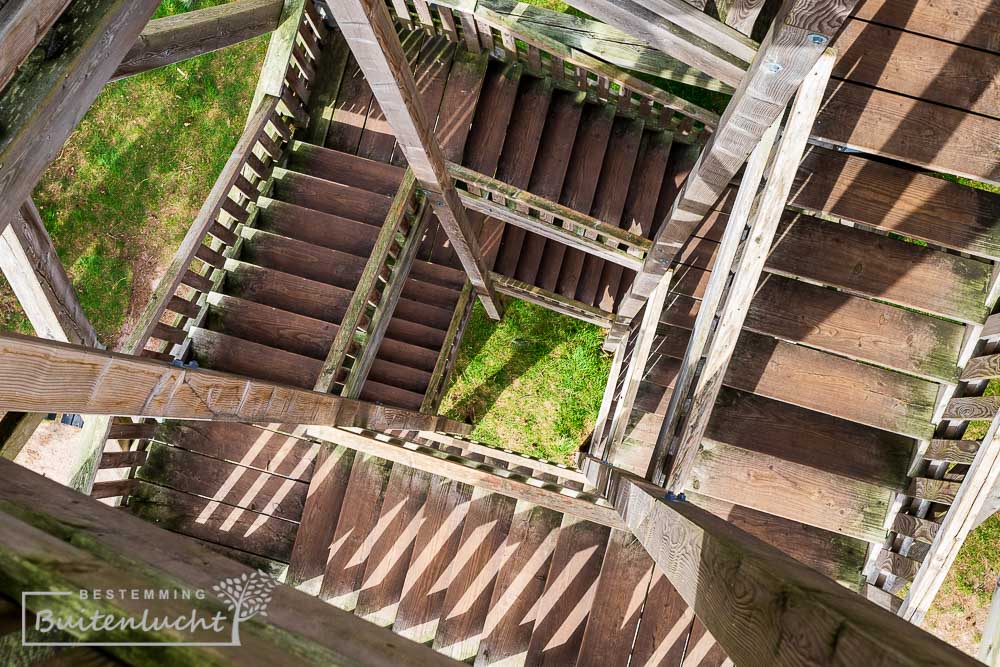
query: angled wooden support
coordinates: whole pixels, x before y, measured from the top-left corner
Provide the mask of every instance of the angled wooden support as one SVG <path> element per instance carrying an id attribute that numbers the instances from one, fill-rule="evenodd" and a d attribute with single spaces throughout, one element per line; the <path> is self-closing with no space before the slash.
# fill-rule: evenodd
<path id="1" fill-rule="evenodd" d="M 58 55 L 50 58 L 39 52 L 31 53 L 0 94 L 0 127 L 4 128 L 0 141 L 0 220 L 9 220 L 29 197 L 44 169 L 55 156 L 109 79 L 159 4 L 159 0 L 76 0 L 58 17 L 49 33 L 59 47 Z M 36 4 L 16 2 L 12 5 Z"/>
<path id="2" fill-rule="evenodd" d="M 734 87 L 739 85 L 755 52 L 754 43 L 744 35 L 693 7 L 682 0 L 647 0 L 643 2 L 630 0 L 572 0 L 571 5 L 629 34 L 637 36 L 664 52 Z"/>
<path id="3" fill-rule="evenodd" d="M 453 454 L 448 454 L 437 449 L 371 432 L 356 433 L 340 428 L 312 426 L 306 430 L 306 437 L 350 448 L 362 453 L 381 458 L 432 474 L 437 475 L 478 488 L 528 502 L 589 521 L 618 529 L 625 529 L 625 525 L 614 508 L 602 497 L 573 489 Z"/>
<path id="4" fill-rule="evenodd" d="M 982 638 L 977 655 L 978 659 L 990 667 L 1000 667 L 1000 580 L 994 591 L 990 608 L 986 622 L 982 632 Z"/>
<path id="5" fill-rule="evenodd" d="M 630 529 L 688 605 L 737 665 L 978 665 L 977 661 L 833 581 L 731 524 L 690 503 L 662 500 L 662 489 L 633 478 L 622 478 L 617 485 L 613 503 Z"/>
<path id="6" fill-rule="evenodd" d="M 409 273 L 427 223 L 428 213 L 417 200 L 416 182 L 412 170 L 407 169 L 346 311 L 314 387 L 315 391 L 334 392 L 348 398 L 357 398 L 361 392 Z M 346 364 L 349 357 L 354 360 L 352 364 Z"/>
<path id="7" fill-rule="evenodd" d="M 153 20 L 146 26 L 113 75 L 111 80 L 116 80 L 175 63 L 245 41 L 274 30 L 279 24 L 285 0 L 238 0 L 220 5 L 186 12 Z"/>
<path id="8" fill-rule="evenodd" d="M 992 490 L 1000 478 L 1000 415 L 994 415 L 990 426 L 935 536 L 930 549 L 920 566 L 898 613 L 905 619 L 916 624 L 920 624 L 936 595 L 968 534 L 975 528 L 980 513 L 989 500 Z"/>
<path id="9" fill-rule="evenodd" d="M 469 223 L 463 205 L 447 171 L 442 151 L 435 137 L 418 95 L 415 82 L 385 4 L 379 0 L 345 0 L 331 4 L 334 16 L 390 125 L 417 181 L 425 191 L 436 214 L 489 316 L 495 320 L 501 317 L 502 307 L 496 295 L 489 272 L 483 261 L 478 240 Z"/>
<path id="10" fill-rule="evenodd" d="M 714 265 L 710 282 L 700 309 L 650 464 L 647 477 L 657 483 L 666 483 L 668 489 L 677 493 L 683 492 L 739 336 L 768 254 L 835 60 L 832 49 L 819 59 L 797 93 L 786 125 L 769 170 L 765 187 L 758 196 L 757 191 L 777 128 L 777 121 L 765 134 L 750 160 Z"/>
<path id="11" fill-rule="evenodd" d="M 715 204 L 767 130 L 782 114 L 793 95 L 837 33 L 857 2 L 853 0 L 817 4 L 811 0 L 785 0 L 746 75 L 726 109 L 718 128 L 706 145 L 658 232 L 652 249 L 618 312 L 626 318 L 633 317 L 699 223 Z"/>
<path id="12" fill-rule="evenodd" d="M 0 84 L 0 90 L 9 82 L 18 67 L 38 44 L 72 0 L 9 0 L 0 7 Z"/>
<path id="13" fill-rule="evenodd" d="M 276 422 L 298 424 L 329 424 L 380 429 L 427 430 L 468 433 L 471 426 L 440 417 L 358 401 L 221 372 L 179 366 L 146 358 L 114 353 L 31 337 L 0 333 L 0 410 L 69 413 L 252 422 Z"/>
<path id="14" fill-rule="evenodd" d="M 176 618 L 190 617 L 195 609 L 203 620 L 225 609 L 214 595 L 189 595 L 194 591 L 209 591 L 227 578 L 259 577 L 255 570 L 222 555 L 195 540 L 168 532 L 138 517 L 103 504 L 10 462 L 0 462 L 0 534 L 0 562 L 4 563 L 0 592 L 6 598 L 21 601 L 23 591 L 64 592 L 64 596 L 30 595 L 23 598 L 30 610 L 50 609 L 58 619 L 64 611 L 81 620 L 98 613 L 109 619 Z M 307 665 L 368 665 L 374 667 L 440 667 L 460 665 L 430 648 L 414 643 L 292 587 L 279 585 L 270 590 L 272 599 L 265 613 L 239 626 L 239 645 L 225 647 L 231 638 L 231 614 L 224 612 L 223 632 L 207 638 L 224 646 L 178 645 L 193 635 L 148 624 L 148 630 L 130 633 L 148 645 L 113 645 L 100 647 L 120 660 L 104 655 L 88 664 L 164 664 L 164 642 L 171 642 L 170 660 L 189 665 L 221 664 L 302 666 Z M 125 595 L 114 598 L 80 600 L 80 591 L 110 588 L 162 590 L 173 600 L 155 601 Z M 81 628 L 78 622 L 68 633 L 83 642 L 122 642 L 123 632 Z M 59 657 L 77 665 L 68 651 Z M 68 641 L 62 632 L 55 641 Z"/>

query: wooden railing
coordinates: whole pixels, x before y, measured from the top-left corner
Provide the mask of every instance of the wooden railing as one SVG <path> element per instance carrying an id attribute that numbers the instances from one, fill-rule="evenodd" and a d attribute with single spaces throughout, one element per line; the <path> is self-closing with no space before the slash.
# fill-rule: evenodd
<path id="1" fill-rule="evenodd" d="M 412 171 L 408 169 L 397 192 L 318 378 L 314 390 L 337 393 L 342 396 L 354 398 L 360 394 L 406 280 L 427 222 L 426 200 L 418 188 Z"/>
<path id="2" fill-rule="evenodd" d="M 462 290 L 438 357 L 421 406 L 420 411 L 428 413 L 437 413 L 456 363 L 459 350 L 466 326 L 471 316 L 475 300 L 472 285 L 467 281 Z"/>
<path id="3" fill-rule="evenodd" d="M 679 97 L 672 95 L 625 71 L 557 41 L 483 5 L 453 0 L 387 0 L 394 17 L 406 28 L 416 27 L 438 35 L 443 35 L 452 42 L 463 42 L 470 51 L 478 53 L 484 50 L 503 60 L 522 62 L 529 72 L 539 75 L 548 74 L 556 83 L 576 87 L 599 100 L 616 102 L 620 113 L 640 115 L 650 125 L 673 131 L 677 142 L 705 142 L 710 131 L 720 122 L 717 115 Z"/>
<path id="4" fill-rule="evenodd" d="M 625 230 L 457 164 L 449 162 L 448 170 L 455 182 L 460 196 L 465 206 L 507 223 L 546 237 L 633 270 L 639 270 L 651 246 L 650 240 Z"/>

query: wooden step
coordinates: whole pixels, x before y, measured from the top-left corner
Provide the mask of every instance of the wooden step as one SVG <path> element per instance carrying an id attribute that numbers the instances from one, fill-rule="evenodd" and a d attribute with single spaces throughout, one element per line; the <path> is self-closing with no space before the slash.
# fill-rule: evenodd
<path id="1" fill-rule="evenodd" d="M 634 172 L 643 133 L 644 123 L 641 119 L 632 119 L 617 117 L 615 121 L 593 206 L 590 212 L 592 216 L 611 225 L 620 226 L 631 180 Z M 593 255 L 586 255 L 577 289 L 576 299 L 590 305 L 596 305 L 599 284 L 601 280 L 605 261 Z M 609 277 L 614 278 L 615 293 L 621 276 L 621 268 L 610 269 Z"/>
<path id="2" fill-rule="evenodd" d="M 368 377 L 370 381 L 391 386 L 421 395 L 425 392 L 432 373 L 407 365 L 399 364 L 388 361 L 383 358 L 377 358 L 373 363 Z"/>
<path id="3" fill-rule="evenodd" d="M 352 254 L 318 246 L 261 230 L 243 228 L 242 234 L 245 241 L 240 259 L 268 268 L 351 290 L 356 286 L 366 263 L 366 259 Z"/>
<path id="4" fill-rule="evenodd" d="M 226 294 L 249 301 L 335 324 L 341 321 L 352 296 L 352 290 L 307 279 L 303 277 L 242 261 L 228 260 L 223 290 Z"/>
<path id="5" fill-rule="evenodd" d="M 334 105 L 332 117 L 325 141 L 325 146 L 332 149 L 353 154 L 357 152 L 367 115 L 372 102 L 373 94 L 353 54 L 349 54 L 346 67 Z"/>
<path id="6" fill-rule="evenodd" d="M 273 198 L 282 201 L 318 211 L 348 218 L 381 227 L 390 208 L 392 198 L 387 196 L 281 168 L 276 168 L 273 173 Z"/>
<path id="7" fill-rule="evenodd" d="M 421 260 L 414 260 L 410 275 L 422 281 L 449 288 L 457 292 L 461 291 L 465 284 L 466 278 L 464 271 L 439 263 L 433 263 Z"/>
<path id="8" fill-rule="evenodd" d="M 228 295 L 213 292 L 208 295 L 209 310 L 205 328 L 220 333 L 321 360 L 326 358 L 338 330 L 337 325 Z"/>
<path id="9" fill-rule="evenodd" d="M 202 328 L 196 327 L 191 330 L 191 354 L 201 367 L 242 375 L 307 389 L 312 389 L 319 374 L 323 361 Z"/>
<path id="10" fill-rule="evenodd" d="M 569 168 L 560 198 L 560 203 L 578 211 L 589 213 L 593 204 L 615 117 L 615 108 L 610 105 L 589 105 L 585 106 L 574 146 Z M 551 243 L 546 246 L 538 281 L 538 286 L 574 299 L 585 254 L 575 249 L 566 248 L 563 244 Z"/>
<path id="11" fill-rule="evenodd" d="M 519 188 L 527 188 L 530 182 L 550 107 L 553 87 L 551 80 L 531 77 L 522 80 L 515 109 L 511 118 L 496 174 L 497 179 Z M 514 276 L 527 231 L 512 225 L 506 225 L 502 232 L 503 236 L 494 267 L 500 274 Z"/>
<path id="12" fill-rule="evenodd" d="M 386 118 L 379 104 L 377 95 L 372 100 L 364 125 L 357 151 L 357 155 L 370 159 L 388 163 L 391 158 L 396 141 L 392 127 Z M 420 31 L 405 31 L 399 36 L 404 56 L 412 72 L 427 34 Z"/>
<path id="13" fill-rule="evenodd" d="M 986 302 L 992 266 L 984 262 L 947 253 L 858 229 L 785 211 L 765 267 L 768 272 L 814 281 L 855 293 L 967 322 L 982 323 L 988 313 Z M 704 255 L 700 260 L 689 259 L 685 263 L 704 267 L 713 255 L 718 244 L 694 241 L 687 250 L 692 255 Z M 707 223 L 697 232 L 708 239 L 717 238 L 729 218 L 723 215 L 716 218 L 710 230 Z"/>
<path id="14" fill-rule="evenodd" d="M 544 130 L 527 189 L 531 192 L 558 203 L 569 165 L 576 136 L 581 120 L 585 96 L 581 93 L 571 93 L 566 91 L 556 90 L 553 94 Z M 539 272 L 546 245 L 553 242 L 538 234 L 528 233 L 525 238 L 517 265 L 514 277 L 528 284 L 534 284 Z"/>
<path id="15" fill-rule="evenodd" d="M 656 206 L 662 189 L 672 141 L 672 134 L 663 131 L 651 132 L 644 133 L 631 183 L 630 183 L 620 226 L 627 231 L 650 238 Z M 613 312 L 620 297 L 634 278 L 633 274 L 616 264 L 606 262 L 598 287 L 598 299 L 595 304 L 604 310 Z"/>
<path id="16" fill-rule="evenodd" d="M 388 384 L 384 384 L 368 378 L 365 383 L 359 398 L 364 401 L 395 406 L 418 411 L 423 401 L 423 393 L 418 393 Z"/>
<path id="17" fill-rule="evenodd" d="M 957 376 L 956 364 L 965 333 L 962 325 L 824 287 L 775 275 L 766 275 L 759 283 L 746 317 L 744 328 L 774 337 L 927 378 L 953 382 Z M 692 329 L 701 303 L 689 296 L 671 294 L 661 317 L 663 323 Z"/>
<path id="18" fill-rule="evenodd" d="M 361 257 L 370 255 L 379 231 L 376 227 L 347 218 L 324 213 L 285 202 L 264 198 L 258 203 L 261 207 L 258 228 L 272 233 L 315 245 L 345 252 Z"/>
<path id="19" fill-rule="evenodd" d="M 451 315 L 460 295 L 461 286 L 457 289 L 450 287 L 442 286 L 435 282 L 429 282 L 421 279 L 412 272 L 404 285 L 402 292 L 402 297 L 417 303 L 423 303 L 449 313 L 448 323 L 450 324 Z M 425 272 L 417 272 L 425 275 Z M 435 322 L 440 323 L 440 319 Z"/>
<path id="20" fill-rule="evenodd" d="M 382 195 L 391 198 L 395 196 L 403 177 L 404 169 L 393 165 L 299 141 L 294 141 L 287 166 L 290 170 Z"/>
<path id="21" fill-rule="evenodd" d="M 933 383 L 759 335 L 745 330 L 741 335 L 724 381 L 728 386 L 889 431 L 919 438 L 929 438 L 934 429 L 930 422 L 936 399 L 937 385 Z M 680 360 L 685 351 L 688 332 L 670 326 L 663 335 L 657 337 L 654 347 L 662 354 Z M 662 386 L 669 379 L 659 366 L 647 370 L 647 379 Z"/>
<path id="22" fill-rule="evenodd" d="M 892 164 L 811 146 L 806 151 L 789 198 L 789 205 L 825 212 L 848 221 L 865 224 L 879 229 L 991 259 L 1000 259 L 1000 195 L 949 181 Z"/>

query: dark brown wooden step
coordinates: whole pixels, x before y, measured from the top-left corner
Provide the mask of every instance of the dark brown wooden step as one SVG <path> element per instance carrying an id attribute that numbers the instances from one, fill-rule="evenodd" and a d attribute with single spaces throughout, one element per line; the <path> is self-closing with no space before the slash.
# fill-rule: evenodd
<path id="1" fill-rule="evenodd" d="M 464 271 L 441 263 L 433 263 L 421 260 L 415 260 L 409 276 L 425 282 L 449 288 L 457 292 L 464 287 L 466 280 L 466 275 Z"/>
<path id="2" fill-rule="evenodd" d="M 245 241 L 240 259 L 268 268 L 343 288 L 353 290 L 362 274 L 366 262 L 365 258 L 353 254 L 318 246 L 261 230 L 244 228 L 242 232 Z"/>
<path id="3" fill-rule="evenodd" d="M 614 106 L 586 104 L 574 145 L 572 155 L 559 202 L 577 211 L 589 212 L 593 203 L 615 116 Z M 562 244 L 551 243 L 546 245 L 537 284 L 544 289 L 559 293 L 570 298 L 574 297 L 585 254 Z"/>
<path id="4" fill-rule="evenodd" d="M 935 383 L 871 366 L 801 346 L 791 344 L 744 330 L 740 337 L 726 374 L 725 382 L 728 386 L 889 431 L 918 438 L 929 438 L 934 429 L 931 420 L 939 386 Z M 654 346 L 658 353 L 678 359 L 683 357 L 689 335 L 687 331 L 668 326 L 662 335 L 657 336 Z M 662 385 L 670 379 L 656 364 L 647 368 L 646 380 Z"/>
<path id="5" fill-rule="evenodd" d="M 403 177 L 404 169 L 393 165 L 363 158 L 352 154 L 334 150 L 299 141 L 294 141 L 287 166 L 290 170 L 382 195 L 391 198 L 395 196 Z"/>
<path id="6" fill-rule="evenodd" d="M 259 203 L 261 207 L 258 228 L 272 233 L 319 246 L 338 250 L 362 257 L 370 255 L 379 231 L 372 225 L 283 202 L 262 197 Z"/>
<path id="7" fill-rule="evenodd" d="M 592 216 L 610 225 L 621 226 L 624 209 L 637 160 L 645 123 L 640 119 L 618 117 L 615 121 L 593 206 L 590 212 Z M 575 298 L 589 305 L 596 305 L 599 284 L 604 270 L 605 261 L 594 255 L 586 255 Z M 609 269 L 609 278 L 613 281 L 615 294 L 623 271 L 617 267 Z M 613 295 L 608 299 L 613 305 Z"/>
<path id="8" fill-rule="evenodd" d="M 383 224 L 391 204 L 391 197 L 311 176 L 283 169 L 274 169 L 274 188 L 272 198 L 292 204 L 378 226 Z"/>
<path id="9" fill-rule="evenodd" d="M 423 394 L 410 391 L 391 385 L 384 384 L 368 379 L 365 383 L 360 396 L 361 400 L 377 403 L 396 406 L 412 410 L 419 410 L 423 400 Z"/>
<path id="10" fill-rule="evenodd" d="M 374 160 L 388 163 L 392 157 L 393 149 L 396 143 L 393 129 L 383 113 L 377 95 L 372 101 L 367 117 L 364 121 L 364 126 L 357 152 L 359 156 Z M 412 72 L 417 60 L 422 46 L 427 35 L 421 31 L 407 31 L 400 34 L 400 39 L 403 52 Z"/>
<path id="11" fill-rule="evenodd" d="M 242 375 L 308 389 L 313 389 L 323 361 L 197 327 L 191 330 L 191 354 L 201 367 Z"/>
<path id="12" fill-rule="evenodd" d="M 519 188 L 526 188 L 530 181 L 552 98 L 552 80 L 526 77 L 522 79 L 515 108 L 511 118 L 496 174 L 497 179 Z M 494 267 L 500 274 L 514 276 L 526 231 L 513 225 L 506 225 L 502 232 L 503 236 Z"/>
<path id="13" fill-rule="evenodd" d="M 353 154 L 357 152 L 367 115 L 372 102 L 373 94 L 353 54 L 349 54 L 345 70 L 334 105 L 332 117 L 325 141 L 325 146 L 332 149 Z"/>
<path id="14" fill-rule="evenodd" d="M 768 275 L 759 283 L 743 327 L 756 332 L 924 377 L 952 382 L 957 376 L 956 363 L 966 328 L 962 325 L 849 294 L 776 275 Z M 701 303 L 690 297 L 671 294 L 660 320 L 665 323 L 691 329 Z"/>
<path id="15" fill-rule="evenodd" d="M 432 125 L 439 112 L 456 48 L 455 44 L 446 37 L 440 35 L 426 40 L 413 67 L 418 99 L 422 104 L 425 116 Z M 393 149 L 390 160 L 394 165 L 405 166 L 406 160 L 398 141 Z M 464 104 L 469 104 L 469 100 L 464 100 Z"/>
<path id="16" fill-rule="evenodd" d="M 557 90 L 553 94 L 548 115 L 528 187 L 528 191 L 558 203 L 566 176 L 582 114 L 585 94 Z M 546 245 L 553 242 L 538 234 L 527 233 L 514 277 L 529 284 L 534 284 L 538 275 Z"/>
<path id="17" fill-rule="evenodd" d="M 228 335 L 321 360 L 326 358 L 338 330 L 337 325 L 239 298 L 213 292 L 208 296 L 209 310 L 205 328 Z"/>
<path id="18" fill-rule="evenodd" d="M 424 347 L 386 337 L 382 341 L 378 353 L 378 358 L 391 362 L 408 366 L 428 372 L 432 372 L 437 360 L 437 353 Z M 399 327 L 395 327 L 394 333 L 398 333 Z M 398 324 L 404 325 L 409 324 L 404 321 Z"/>
<path id="19" fill-rule="evenodd" d="M 368 376 L 370 381 L 388 385 L 418 394 L 424 394 L 432 373 L 412 367 L 408 364 L 397 364 L 380 357 L 374 361 Z"/>

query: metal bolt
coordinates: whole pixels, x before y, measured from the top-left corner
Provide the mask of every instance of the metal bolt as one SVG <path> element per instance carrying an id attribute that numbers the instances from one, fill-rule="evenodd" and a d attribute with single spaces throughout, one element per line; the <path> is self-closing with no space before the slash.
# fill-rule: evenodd
<path id="1" fill-rule="evenodd" d="M 764 67 L 767 72 L 774 74 L 778 73 L 783 70 L 783 65 L 775 62 L 765 63 Z"/>
<path id="2" fill-rule="evenodd" d="M 808 36 L 809 41 L 814 44 L 821 45 L 826 44 L 829 40 L 826 36 L 819 34 L 813 33 Z"/>

